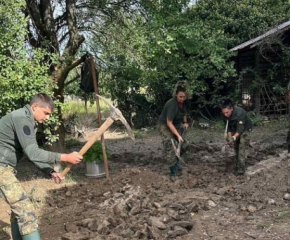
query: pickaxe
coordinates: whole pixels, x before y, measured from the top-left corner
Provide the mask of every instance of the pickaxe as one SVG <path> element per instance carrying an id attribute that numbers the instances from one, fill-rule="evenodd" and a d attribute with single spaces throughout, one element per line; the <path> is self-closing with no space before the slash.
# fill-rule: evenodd
<path id="1" fill-rule="evenodd" d="M 176 156 L 180 162 L 181 163 L 185 165 L 186 165 L 186 164 L 183 159 L 182 159 L 180 155 L 181 147 L 182 142 L 180 141 L 179 140 L 178 145 L 176 149 L 175 140 L 172 138 L 171 140 L 174 151 Z M 182 138 L 184 137 L 186 129 L 184 127 L 182 134 Z"/>
<path id="2" fill-rule="evenodd" d="M 132 130 L 126 120 L 123 116 L 120 110 L 116 108 L 109 102 L 104 98 L 96 94 L 96 95 L 104 101 L 110 108 L 110 117 L 102 124 L 93 137 L 89 139 L 79 152 L 79 155 L 83 156 L 88 150 L 100 137 L 113 123 L 114 121 L 119 120 L 124 124 L 127 130 L 129 137 L 133 140 L 135 140 Z M 61 176 L 63 177 L 69 172 L 73 165 L 71 164 L 67 164 L 66 168 L 61 172 Z"/>

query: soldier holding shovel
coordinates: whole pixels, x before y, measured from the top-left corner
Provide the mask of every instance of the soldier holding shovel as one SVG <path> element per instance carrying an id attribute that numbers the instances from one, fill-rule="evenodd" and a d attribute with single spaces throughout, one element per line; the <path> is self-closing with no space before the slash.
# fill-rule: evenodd
<path id="1" fill-rule="evenodd" d="M 61 161 L 73 164 L 77 164 L 81 162 L 82 157 L 76 151 L 69 154 L 50 152 L 39 148 L 36 139 L 36 122 L 40 123 L 48 119 L 53 110 L 54 106 L 52 99 L 43 92 L 34 96 L 30 103 L 24 107 L 9 113 L 0 120 L 0 188 L 5 200 L 11 206 L 11 228 L 13 240 L 40 240 L 37 221 L 34 206 L 19 182 L 15 175 L 15 168 L 18 162 L 24 153 L 32 162 L 49 175 L 56 183 L 60 183 L 63 177 L 60 173 L 57 173 L 49 166 Z"/>
<path id="2" fill-rule="evenodd" d="M 239 107 L 233 105 L 233 103 L 229 100 L 225 100 L 221 107 L 221 111 L 224 119 L 226 123 L 226 130 L 225 134 L 226 140 L 229 144 L 229 145 L 234 147 L 236 160 L 236 169 L 238 174 L 243 175 L 245 171 L 246 146 L 249 146 L 250 140 L 250 133 L 252 129 L 252 121 L 248 116 L 245 110 Z"/>
<path id="3" fill-rule="evenodd" d="M 177 172 L 178 168 L 181 168 L 180 162 L 172 145 L 172 138 L 176 142 L 181 143 L 186 140 L 182 137 L 184 131 L 189 127 L 187 119 L 187 107 L 185 101 L 188 97 L 188 94 L 186 90 L 184 82 L 177 82 L 173 95 L 171 99 L 167 101 L 158 120 L 157 128 L 160 132 L 162 139 L 163 148 L 164 152 L 164 156 L 167 161 L 169 165 L 170 171 L 170 175 L 173 177 L 177 176 Z"/>

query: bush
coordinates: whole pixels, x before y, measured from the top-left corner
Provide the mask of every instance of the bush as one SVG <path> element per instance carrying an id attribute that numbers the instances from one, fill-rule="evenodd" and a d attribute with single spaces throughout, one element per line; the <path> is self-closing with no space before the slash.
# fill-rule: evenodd
<path id="1" fill-rule="evenodd" d="M 94 162 L 99 163 L 103 162 L 103 157 L 102 146 L 100 142 L 95 142 L 88 151 L 84 154 L 83 158 L 83 162 Z M 110 157 L 110 153 L 108 149 L 106 147 L 106 153 L 108 157 Z"/>

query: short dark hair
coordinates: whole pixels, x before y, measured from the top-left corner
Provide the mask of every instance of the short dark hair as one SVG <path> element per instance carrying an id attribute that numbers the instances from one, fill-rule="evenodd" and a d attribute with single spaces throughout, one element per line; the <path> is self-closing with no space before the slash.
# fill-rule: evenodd
<path id="1" fill-rule="evenodd" d="M 35 95 L 30 102 L 30 106 L 35 103 L 38 103 L 40 107 L 49 107 L 53 112 L 54 106 L 54 105 L 53 101 L 51 97 L 44 93 L 39 93 Z"/>
<path id="2" fill-rule="evenodd" d="M 222 103 L 221 108 L 221 109 L 228 108 L 233 108 L 234 107 L 233 103 L 230 99 L 227 99 Z"/>

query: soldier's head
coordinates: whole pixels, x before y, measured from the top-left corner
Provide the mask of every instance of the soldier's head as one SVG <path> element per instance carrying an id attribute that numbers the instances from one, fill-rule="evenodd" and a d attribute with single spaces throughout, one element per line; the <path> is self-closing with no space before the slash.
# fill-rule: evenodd
<path id="1" fill-rule="evenodd" d="M 175 97 L 178 103 L 183 103 L 188 97 L 188 93 L 186 88 L 186 84 L 185 81 L 178 81 L 176 85 L 174 90 L 173 97 Z"/>
<path id="2" fill-rule="evenodd" d="M 221 111 L 223 115 L 227 118 L 231 116 L 234 108 L 234 106 L 231 100 L 229 99 L 228 99 L 224 101 L 221 107 Z"/>
<path id="3" fill-rule="evenodd" d="M 38 93 L 40 94 L 35 95 L 30 102 L 31 111 L 32 111 L 34 118 L 37 122 L 41 123 L 46 120 L 48 119 L 54 108 L 54 104 L 53 101 L 47 94 L 43 93 Z"/>

